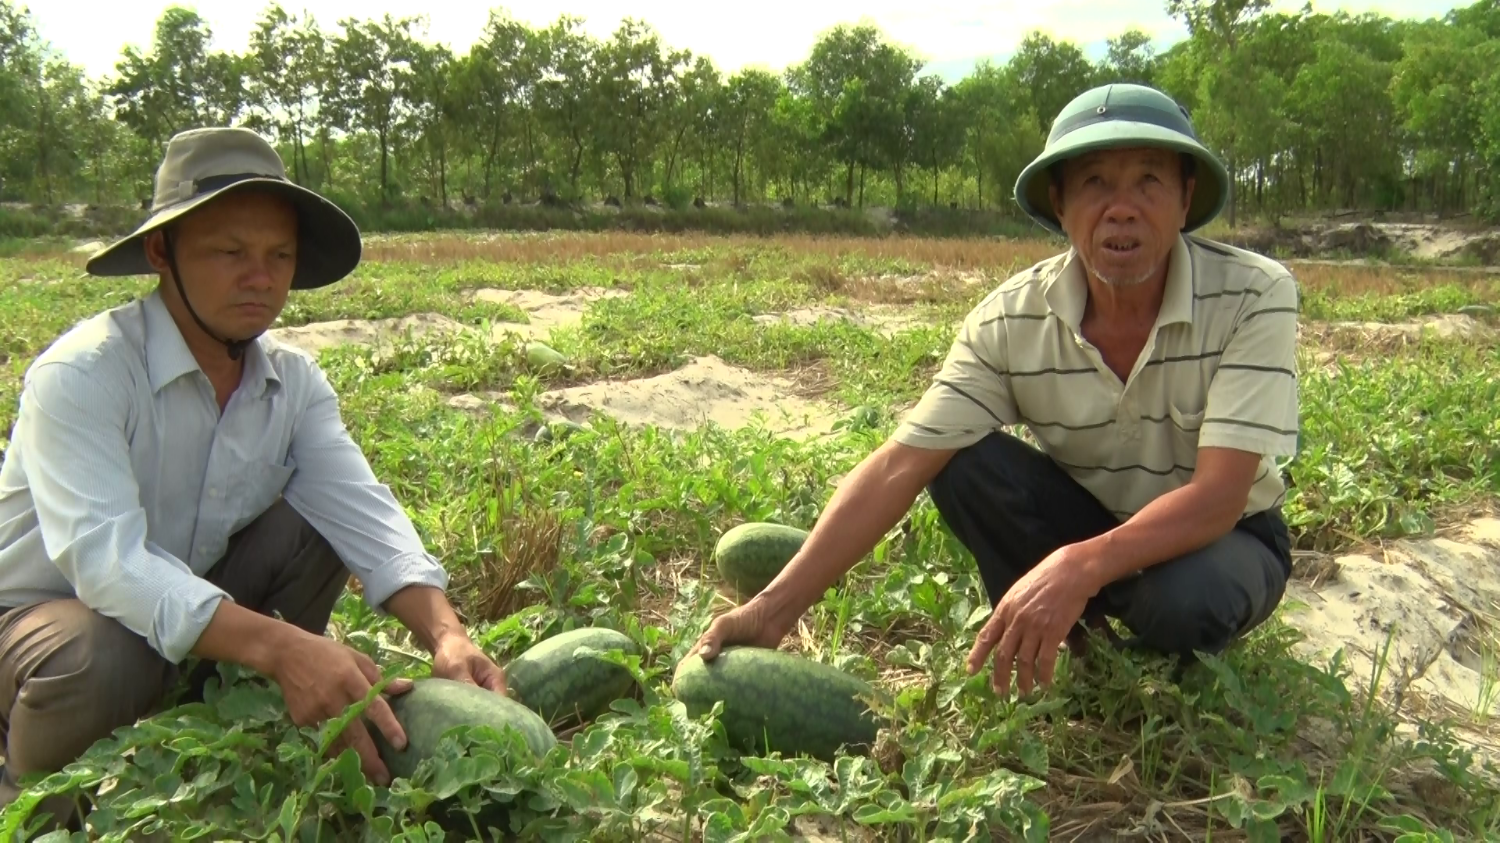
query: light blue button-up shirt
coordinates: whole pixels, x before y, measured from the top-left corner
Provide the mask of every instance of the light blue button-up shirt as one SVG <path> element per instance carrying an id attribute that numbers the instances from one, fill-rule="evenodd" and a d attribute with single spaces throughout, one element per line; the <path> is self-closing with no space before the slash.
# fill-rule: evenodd
<path id="1" fill-rule="evenodd" d="M 362 585 L 365 599 L 376 611 L 395 592 L 412 583 L 447 588 L 445 569 L 425 549 L 411 522 L 344 428 L 331 384 L 309 355 L 263 336 L 246 350 L 243 379 L 221 415 L 211 383 L 196 362 L 157 292 L 83 321 L 48 348 L 27 371 L 17 419 L 0 474 L 0 607 L 74 596 L 141 636 L 166 659 L 177 664 L 187 656 L 227 593 L 202 578 L 226 550 L 228 539 L 283 496 L 332 546 Z"/>

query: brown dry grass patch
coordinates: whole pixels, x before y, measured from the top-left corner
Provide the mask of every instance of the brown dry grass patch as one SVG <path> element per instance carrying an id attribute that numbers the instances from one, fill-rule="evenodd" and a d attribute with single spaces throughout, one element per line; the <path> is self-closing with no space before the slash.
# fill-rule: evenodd
<path id="1" fill-rule="evenodd" d="M 511 615 L 538 599 L 518 588 L 534 574 L 545 574 L 560 566 L 563 527 L 555 511 L 543 505 L 522 505 L 502 514 L 490 546 L 485 546 L 476 530 L 475 543 L 481 548 L 476 563 L 456 571 L 455 584 L 463 595 L 459 602 L 469 621 L 494 622 Z"/>
<path id="2" fill-rule="evenodd" d="M 859 302 L 895 305 L 943 304 L 967 300 L 1003 280 L 1006 275 L 978 270 L 960 271 L 942 270 L 911 276 L 850 274 L 835 264 L 816 263 L 803 266 L 792 274 L 792 280 L 806 285 L 823 295 L 842 296 Z"/>
<path id="3" fill-rule="evenodd" d="M 1443 285 L 1451 285 L 1478 293 L 1500 297 L 1500 276 L 1463 271 L 1457 268 L 1425 268 L 1385 265 L 1355 265 L 1286 261 L 1296 276 L 1300 288 L 1313 291 L 1328 291 L 1348 296 L 1395 296 Z"/>
<path id="4" fill-rule="evenodd" d="M 1300 341 L 1303 345 L 1340 359 L 1360 360 L 1389 357 L 1423 344 L 1435 341 L 1460 341 L 1482 347 L 1495 342 L 1495 331 L 1484 323 L 1467 316 L 1457 315 L 1442 315 L 1414 319 L 1398 323 L 1356 322 L 1307 322 L 1302 325 Z"/>
<path id="5" fill-rule="evenodd" d="M 718 235 L 706 233 L 655 234 L 628 232 L 587 233 L 564 232 L 529 235 L 508 234 L 479 237 L 456 234 L 441 234 L 415 239 L 375 239 L 365 244 L 365 261 L 403 261 L 429 263 L 454 263 L 474 261 L 553 264 L 610 257 L 639 258 L 706 250 L 740 252 L 772 249 L 794 256 L 839 259 L 849 257 L 908 261 L 922 264 L 967 269 L 1020 268 L 1060 252 L 1059 244 L 1043 240 L 891 237 L 877 238 L 785 235 L 772 238 L 743 235 Z M 747 268 L 749 262 L 741 256 L 738 269 Z"/>

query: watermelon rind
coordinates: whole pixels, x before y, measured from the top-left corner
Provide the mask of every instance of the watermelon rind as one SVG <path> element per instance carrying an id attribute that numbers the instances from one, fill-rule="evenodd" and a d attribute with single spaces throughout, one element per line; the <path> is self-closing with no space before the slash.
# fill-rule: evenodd
<path id="1" fill-rule="evenodd" d="M 553 725 L 574 720 L 589 721 L 607 711 L 613 702 L 630 694 L 636 680 L 629 669 L 599 657 L 604 651 L 619 650 L 628 655 L 640 655 L 640 646 L 623 632 L 605 627 L 586 627 L 567 631 L 543 640 L 513 659 L 505 668 L 507 688 L 511 696 Z"/>
<path id="2" fill-rule="evenodd" d="M 801 548 L 809 535 L 808 531 L 785 525 L 767 522 L 748 522 L 736 526 L 723 533 L 716 545 L 714 555 L 716 565 L 723 582 L 742 597 L 752 597 L 761 592 L 785 567 Z"/>
<path id="3" fill-rule="evenodd" d="M 671 685 L 674 697 L 683 703 L 689 716 L 696 718 L 709 713 L 716 702 L 724 703 L 720 719 L 728 744 L 741 753 L 757 755 L 779 752 L 785 757 L 804 755 L 832 763 L 839 754 L 866 754 L 874 747 L 882 720 L 868 700 L 884 700 L 886 696 L 871 684 L 843 670 L 791 653 L 754 646 L 724 647 L 712 661 L 706 661 L 695 651 L 678 664 Z"/>
<path id="4" fill-rule="evenodd" d="M 472 684 L 438 677 L 423 677 L 413 681 L 413 687 L 405 693 L 390 695 L 388 703 L 407 738 L 407 748 L 397 751 L 386 739 L 374 722 L 367 725 L 380 756 L 393 778 L 411 778 L 422 761 L 434 754 L 442 737 L 453 729 L 466 726 L 488 726 L 502 732 L 509 725 L 519 731 L 532 751 L 539 757 L 546 756 L 557 743 L 556 735 L 539 715 L 509 697 Z"/>

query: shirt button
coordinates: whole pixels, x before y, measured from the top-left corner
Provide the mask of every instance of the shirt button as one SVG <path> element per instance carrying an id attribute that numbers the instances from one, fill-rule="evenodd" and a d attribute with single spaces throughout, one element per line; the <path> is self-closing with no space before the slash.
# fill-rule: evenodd
<path id="1" fill-rule="evenodd" d="M 216 488 L 211 488 L 209 491 L 209 497 L 217 499 L 220 495 L 220 491 Z"/>

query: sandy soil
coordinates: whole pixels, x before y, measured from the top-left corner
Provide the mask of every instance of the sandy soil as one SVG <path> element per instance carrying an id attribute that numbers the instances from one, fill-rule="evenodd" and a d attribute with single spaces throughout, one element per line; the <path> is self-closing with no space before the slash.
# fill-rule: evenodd
<path id="1" fill-rule="evenodd" d="M 267 333 L 279 342 L 302 349 L 315 356 L 325 348 L 343 344 L 358 344 L 375 346 L 388 345 L 404 336 L 408 330 L 413 336 L 458 333 L 466 328 L 463 324 L 441 314 L 415 314 L 403 317 L 375 320 L 339 320 L 273 329 Z"/>
<path id="2" fill-rule="evenodd" d="M 1500 665 L 1500 518 L 1483 518 L 1467 523 L 1446 536 L 1396 541 L 1373 553 L 1347 555 L 1300 565 L 1298 575 L 1289 585 L 1282 618 L 1307 636 L 1300 651 L 1316 664 L 1342 646 L 1351 671 L 1350 688 L 1368 689 L 1375 679 L 1374 667 L 1390 640 L 1378 692 L 1388 700 L 1401 701 L 1404 708 L 1430 718 L 1454 717 L 1464 738 L 1500 761 L 1500 694 L 1494 672 Z M 1486 683 L 1480 671 L 1487 668 L 1492 678 Z"/>
<path id="3" fill-rule="evenodd" d="M 731 430 L 759 424 L 781 436 L 802 439 L 828 433 L 842 411 L 830 404 L 799 398 L 791 382 L 727 364 L 715 356 L 698 357 L 676 371 L 648 378 L 600 382 L 549 391 L 538 396 L 537 403 L 549 419 L 586 423 L 597 409 L 626 424 L 636 426 L 654 425 L 666 429 L 691 431 L 709 421 Z M 502 396 L 463 394 L 450 399 L 449 405 L 461 409 L 481 411 L 490 403 L 509 404 Z"/>
<path id="4" fill-rule="evenodd" d="M 709 421 L 728 428 L 741 428 L 760 421 L 783 436 L 802 438 L 828 432 L 839 411 L 831 406 L 795 397 L 791 382 L 730 365 L 714 356 L 699 357 L 676 371 L 654 377 L 625 381 L 608 381 L 546 392 L 537 399 L 541 408 L 578 422 L 585 422 L 594 410 L 601 410 L 627 424 L 656 426 L 689 431 Z"/>
<path id="5" fill-rule="evenodd" d="M 438 333 L 458 333 L 466 328 L 463 324 L 441 314 L 415 314 L 405 317 L 377 320 L 338 320 L 274 329 L 269 332 L 278 341 L 304 349 L 315 355 L 325 348 L 341 344 L 388 344 L 409 330 L 415 335 Z M 577 325 L 589 303 L 598 299 L 625 295 L 623 291 L 586 288 L 559 296 L 537 291 L 482 289 L 474 292 L 474 298 L 481 301 L 513 305 L 527 312 L 529 323 L 498 323 L 493 331 L 497 337 L 510 330 L 529 339 L 545 339 L 554 327 Z"/>
<path id="6" fill-rule="evenodd" d="M 1357 256 L 1376 255 L 1392 249 L 1408 253 L 1420 259 L 1437 261 L 1470 260 L 1486 265 L 1500 264 L 1500 229 L 1490 229 L 1421 223 L 1348 220 L 1283 225 L 1279 229 L 1259 228 L 1243 228 L 1223 237 L 1226 241 L 1261 252 L 1279 248 L 1298 258 L 1314 258 L 1341 252 Z"/>
<path id="7" fill-rule="evenodd" d="M 924 324 L 922 320 L 902 314 L 895 308 L 881 306 L 873 307 L 863 312 L 857 312 L 844 308 L 815 306 L 800 308 L 782 313 L 759 314 L 753 320 L 762 325 L 787 324 L 801 326 L 811 326 L 823 321 L 845 321 L 861 327 L 873 329 L 888 337 Z"/>
<path id="8" fill-rule="evenodd" d="M 473 297 L 479 301 L 514 305 L 527 313 L 529 323 L 501 323 L 496 325 L 496 332 L 512 331 L 530 339 L 545 339 L 553 328 L 576 325 L 591 302 L 606 298 L 620 297 L 627 294 L 620 290 L 596 288 L 583 288 L 564 295 L 554 295 L 539 291 L 523 290 L 481 289 L 474 292 Z"/>

